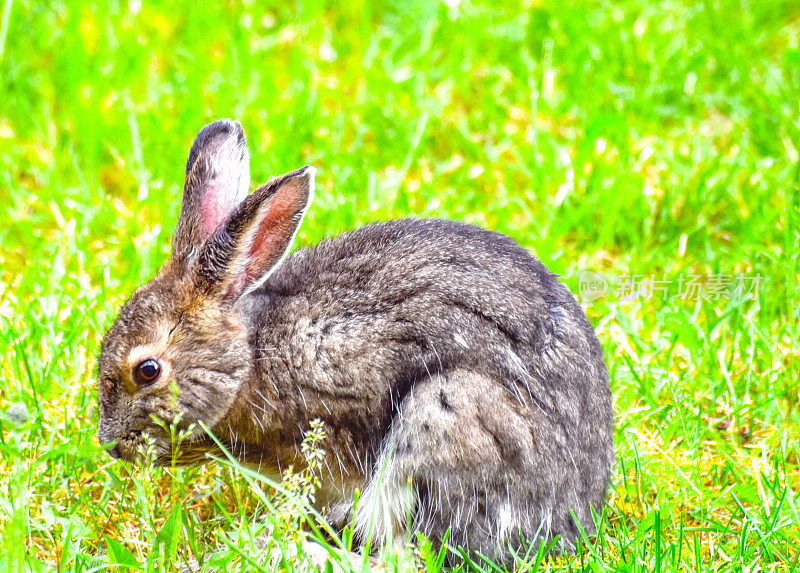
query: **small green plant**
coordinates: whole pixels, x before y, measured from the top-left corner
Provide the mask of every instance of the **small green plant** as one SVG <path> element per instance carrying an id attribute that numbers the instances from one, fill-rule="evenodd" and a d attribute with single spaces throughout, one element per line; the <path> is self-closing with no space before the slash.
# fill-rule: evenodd
<path id="1" fill-rule="evenodd" d="M 302 569 L 312 566 L 312 560 L 326 559 L 327 554 L 334 555 L 336 551 L 325 544 L 317 546 L 318 551 L 309 551 L 309 543 L 318 538 L 321 529 L 330 529 L 320 521 L 322 517 L 313 510 L 321 480 L 322 467 L 326 454 L 322 446 L 326 437 L 323 421 L 314 418 L 305 434 L 300 448 L 304 461 L 303 468 L 297 469 L 291 465 L 283 471 L 281 484 L 276 484 L 274 498 L 265 500 L 268 511 L 269 526 L 267 540 L 261 544 L 271 563 L 279 563 L 282 570 Z"/>
<path id="2" fill-rule="evenodd" d="M 305 539 L 304 528 L 307 517 L 308 508 L 313 506 L 316 499 L 316 491 L 320 484 L 320 475 L 325 453 L 321 446 L 325 438 L 324 424 L 321 420 L 317 419 L 311 421 L 309 430 L 305 434 L 301 447 L 301 451 L 307 465 L 299 471 L 295 471 L 294 467 L 290 466 L 283 471 L 282 490 L 278 491 L 275 501 L 276 516 L 275 521 L 275 534 L 281 538 L 300 543 Z"/>

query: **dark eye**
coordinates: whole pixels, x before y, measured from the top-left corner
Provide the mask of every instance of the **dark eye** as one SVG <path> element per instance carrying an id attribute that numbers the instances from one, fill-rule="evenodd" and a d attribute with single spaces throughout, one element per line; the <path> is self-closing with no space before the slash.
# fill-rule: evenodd
<path id="1" fill-rule="evenodd" d="M 151 384 L 157 380 L 161 372 L 161 366 L 159 362 L 153 359 L 147 359 L 136 366 L 133 373 L 135 381 L 141 386 L 146 386 Z"/>

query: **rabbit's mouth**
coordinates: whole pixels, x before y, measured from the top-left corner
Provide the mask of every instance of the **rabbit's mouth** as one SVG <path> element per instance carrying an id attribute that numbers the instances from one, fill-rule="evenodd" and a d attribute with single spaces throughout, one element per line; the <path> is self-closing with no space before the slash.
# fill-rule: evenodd
<path id="1" fill-rule="evenodd" d="M 133 463 L 146 457 L 146 450 L 149 441 L 141 430 L 133 430 L 118 440 L 116 445 L 108 451 L 111 456 L 117 459 L 121 459 L 128 462 Z"/>
<path id="2" fill-rule="evenodd" d="M 145 430 L 132 430 L 125 436 L 119 439 L 116 445 L 108 451 L 111 456 L 115 458 L 120 459 L 132 464 L 141 463 L 148 465 L 170 465 L 160 462 L 164 458 L 169 459 L 169 447 L 165 446 L 163 440 L 158 436 Z"/>
<path id="3" fill-rule="evenodd" d="M 150 430 L 133 430 L 118 440 L 116 445 L 106 450 L 111 457 L 135 464 L 140 462 L 146 465 L 165 467 L 194 465 L 206 461 L 207 453 L 215 451 L 221 453 L 215 442 L 207 436 L 198 436 L 187 439 L 171 439 L 158 429 Z"/>

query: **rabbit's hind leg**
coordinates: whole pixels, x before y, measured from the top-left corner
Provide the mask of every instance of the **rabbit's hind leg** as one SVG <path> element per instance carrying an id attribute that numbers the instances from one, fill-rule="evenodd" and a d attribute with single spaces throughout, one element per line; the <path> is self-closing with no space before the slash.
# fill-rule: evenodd
<path id="1" fill-rule="evenodd" d="M 405 545 L 409 531 L 422 531 L 435 542 L 441 541 L 449 529 L 449 545 L 460 546 L 498 557 L 505 557 L 504 547 L 510 542 L 519 542 L 519 534 L 530 530 L 531 512 L 520 499 L 528 499 L 526 488 L 530 480 L 530 430 L 524 416 L 527 410 L 495 380 L 481 374 L 465 370 L 454 370 L 431 376 L 418 382 L 402 403 L 382 448 L 380 462 L 362 494 L 356 509 L 356 526 L 363 539 L 369 537 L 382 545 Z M 549 509 L 543 506 L 533 512 L 542 516 L 545 528 Z"/>

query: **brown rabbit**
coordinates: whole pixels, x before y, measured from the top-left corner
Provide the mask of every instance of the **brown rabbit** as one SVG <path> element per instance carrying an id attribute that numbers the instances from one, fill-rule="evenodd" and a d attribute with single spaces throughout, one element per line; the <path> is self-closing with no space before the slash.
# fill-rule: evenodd
<path id="1" fill-rule="evenodd" d="M 248 196 L 249 171 L 244 132 L 237 122 L 221 120 L 202 128 L 189 153 L 182 204 L 169 259 L 154 278 L 131 296 L 103 341 L 99 364 L 99 439 L 114 457 L 137 459 L 146 434 L 154 440 L 158 463 L 171 464 L 175 453 L 169 434 L 153 418 L 193 429 L 180 449 L 179 463 L 199 463 L 218 448 L 197 422 L 203 422 L 239 460 L 275 476 L 288 465 L 303 466 L 299 445 L 311 419 L 323 419 L 328 436 L 322 503 L 341 521 L 354 517 L 358 534 L 385 544 L 404 538 L 410 527 L 440 541 L 449 527 L 451 544 L 507 561 L 522 541 L 548 541 L 559 535 L 565 548 L 572 548 L 580 529 L 593 531 L 592 511 L 601 508 L 613 461 L 611 395 L 600 343 L 573 296 L 543 265 L 503 234 L 451 221 L 407 219 L 373 224 L 286 256 L 313 194 L 314 169 L 308 166 L 268 182 Z M 353 493 L 362 491 L 353 517 Z"/>

